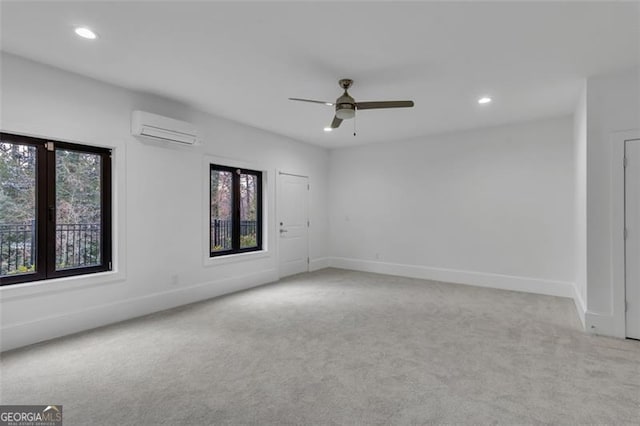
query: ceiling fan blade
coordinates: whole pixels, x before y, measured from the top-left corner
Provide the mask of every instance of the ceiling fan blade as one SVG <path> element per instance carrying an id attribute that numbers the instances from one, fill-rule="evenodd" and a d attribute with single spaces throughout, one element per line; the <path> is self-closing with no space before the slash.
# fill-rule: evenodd
<path id="1" fill-rule="evenodd" d="M 333 106 L 334 104 L 330 102 L 314 100 L 298 98 L 288 98 L 289 100 L 306 102 L 322 104 L 329 106 Z"/>
<path id="2" fill-rule="evenodd" d="M 366 109 L 396 108 L 413 107 L 415 102 L 411 101 L 375 101 L 373 102 L 360 102 L 356 103 L 357 110 Z"/>
<path id="3" fill-rule="evenodd" d="M 339 118 L 336 116 L 334 116 L 334 118 L 332 122 L 330 127 L 333 129 L 338 128 L 342 122 L 343 120 Z"/>

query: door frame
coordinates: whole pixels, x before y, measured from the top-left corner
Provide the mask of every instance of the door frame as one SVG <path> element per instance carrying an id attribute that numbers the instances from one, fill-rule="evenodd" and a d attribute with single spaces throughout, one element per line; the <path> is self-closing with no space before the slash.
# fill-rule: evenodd
<path id="1" fill-rule="evenodd" d="M 627 338 L 626 327 L 626 253 L 624 233 L 625 223 L 625 168 L 624 163 L 626 142 L 640 139 L 640 130 L 631 130 L 633 131 L 615 132 L 612 138 L 612 154 L 611 159 L 612 163 L 611 182 L 611 226 L 610 230 L 612 275 L 612 314 L 614 335 L 623 338 Z"/>
<path id="2" fill-rule="evenodd" d="M 309 185 L 310 185 L 310 176 L 300 173 L 287 172 L 280 169 L 276 169 L 275 202 L 274 201 L 275 209 L 274 233 L 277 241 L 276 245 L 277 249 L 277 271 L 278 279 L 282 279 L 280 264 L 281 253 L 279 227 L 280 201 L 280 197 L 282 181 L 281 179 L 282 175 L 306 178 Z M 307 255 L 310 260 L 310 251 L 309 226 L 306 227 L 307 239 Z M 307 218 L 309 221 L 309 199 L 310 189 L 307 193 Z M 310 269 L 310 261 L 307 264 L 307 273 Z"/>

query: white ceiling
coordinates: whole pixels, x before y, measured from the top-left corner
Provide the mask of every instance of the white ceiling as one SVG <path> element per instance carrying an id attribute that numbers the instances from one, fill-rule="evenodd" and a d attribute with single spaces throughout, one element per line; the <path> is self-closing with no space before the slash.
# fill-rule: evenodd
<path id="1" fill-rule="evenodd" d="M 422 135 L 572 113 L 583 78 L 640 64 L 640 3 L 524 2 L 252 2 L 57 2 L 2 1 L 2 50 L 132 89 L 149 92 L 182 101 L 211 113 L 325 147 L 333 147 L 410 138 Z M 358 137 L 353 137 L 353 121 L 345 121 L 338 131 L 326 133 L 321 129 L 332 121 L 332 107 L 288 101 L 289 96 L 333 101 L 341 94 L 336 80 L 345 77 L 356 80 L 350 92 L 358 100 L 414 99 L 414 109 L 360 111 L 357 116 Z M 81 40 L 72 31 L 77 24 L 93 28 L 100 36 L 96 41 Z M 486 107 L 476 104 L 477 97 L 489 93 L 495 101 Z"/>

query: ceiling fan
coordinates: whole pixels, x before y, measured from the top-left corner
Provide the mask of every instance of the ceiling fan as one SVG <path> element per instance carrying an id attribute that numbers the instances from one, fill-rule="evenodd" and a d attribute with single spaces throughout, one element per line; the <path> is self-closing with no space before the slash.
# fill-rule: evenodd
<path id="1" fill-rule="evenodd" d="M 414 107 L 414 101 L 384 101 L 356 102 L 348 93 L 348 89 L 353 85 L 353 80 L 349 79 L 339 79 L 339 85 L 344 89 L 344 93 L 334 102 L 330 102 L 298 98 L 289 98 L 290 100 L 323 104 L 329 106 L 335 106 L 335 115 L 333 121 L 328 129 L 334 129 L 339 127 L 343 120 L 353 118 L 357 110 L 393 108 L 397 108 Z"/>

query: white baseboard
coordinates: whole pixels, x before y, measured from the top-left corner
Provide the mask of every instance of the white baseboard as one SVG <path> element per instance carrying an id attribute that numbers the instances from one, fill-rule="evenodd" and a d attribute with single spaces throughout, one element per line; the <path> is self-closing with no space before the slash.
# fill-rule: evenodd
<path id="1" fill-rule="evenodd" d="M 625 339 L 625 332 L 616 327 L 616 320 L 613 315 L 593 312 L 587 310 L 585 314 L 585 328 L 588 333 Z"/>
<path id="2" fill-rule="evenodd" d="M 202 283 L 190 286 L 96 306 L 59 315 L 40 318 L 36 320 L 3 326 L 0 330 L 0 350 L 5 351 L 58 337 L 83 331 L 165 310 L 258 286 L 278 280 L 278 273 L 276 269 L 270 269 L 247 275 Z"/>
<path id="3" fill-rule="evenodd" d="M 584 331 L 586 329 L 586 324 L 585 320 L 586 312 L 586 306 L 579 290 L 577 286 L 577 283 L 573 283 L 573 293 L 572 297 L 574 301 L 577 313 L 582 325 Z"/>
<path id="4" fill-rule="evenodd" d="M 318 271 L 316 270 L 324 269 L 329 267 L 329 258 L 325 257 L 321 258 L 315 259 L 310 260 L 309 268 L 309 272 Z"/>
<path id="5" fill-rule="evenodd" d="M 550 280 L 490 273 L 458 270 L 412 265 L 390 263 L 346 258 L 329 258 L 329 266 L 338 268 L 406 277 L 439 281 L 523 292 L 571 298 L 574 298 L 574 286 L 572 282 Z"/>

